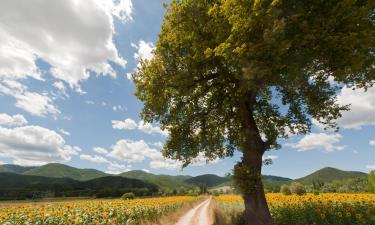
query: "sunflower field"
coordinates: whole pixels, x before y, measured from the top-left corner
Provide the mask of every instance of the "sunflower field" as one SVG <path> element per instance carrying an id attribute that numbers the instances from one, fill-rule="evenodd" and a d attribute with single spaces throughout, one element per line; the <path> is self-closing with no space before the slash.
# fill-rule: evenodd
<path id="1" fill-rule="evenodd" d="M 272 216 L 276 225 L 375 225 L 375 194 L 322 194 L 316 195 L 312 194 L 308 194 L 300 196 L 296 195 L 271 194 L 267 194 L 267 201 L 269 205 Z M 215 197 L 218 207 L 227 215 L 232 218 L 239 217 L 241 212 L 244 210 L 244 205 L 241 196 L 235 195 L 221 196 Z"/>
<path id="2" fill-rule="evenodd" d="M 131 225 L 137 225 L 144 221 L 155 221 L 161 217 L 178 209 L 188 203 L 192 203 L 198 200 L 198 197 L 184 196 L 174 196 L 176 197 L 155 198 L 151 198 L 128 200 L 114 199 L 116 200 L 89 200 L 54 203 L 26 203 L 8 204 L 0 205 L 0 225 L 18 225 L 22 224 L 43 225 L 71 224 L 84 225 L 114 224 Z"/>

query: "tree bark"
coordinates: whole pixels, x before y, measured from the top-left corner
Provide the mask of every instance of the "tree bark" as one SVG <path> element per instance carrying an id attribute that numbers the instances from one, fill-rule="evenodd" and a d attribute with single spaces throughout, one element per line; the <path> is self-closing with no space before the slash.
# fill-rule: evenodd
<path id="1" fill-rule="evenodd" d="M 255 183 L 255 188 L 249 193 L 245 193 L 243 197 L 244 197 L 245 207 L 244 218 L 248 225 L 272 225 L 273 223 L 271 215 L 267 204 L 263 186 L 261 178 L 257 183 Z M 243 164 L 248 167 L 252 170 L 261 175 L 262 161 L 262 157 L 263 153 L 255 151 L 246 151 L 244 153 Z"/>
<path id="2" fill-rule="evenodd" d="M 242 190 L 245 203 L 244 219 L 248 225 L 273 225 L 272 218 L 267 204 L 262 181 L 261 176 L 262 166 L 263 162 L 262 157 L 268 146 L 262 139 L 254 117 L 254 109 L 253 107 L 256 103 L 256 92 L 246 92 L 244 96 L 239 100 L 241 117 L 242 118 L 243 140 L 242 146 L 243 152 L 242 166 L 244 166 L 250 172 L 250 176 L 258 175 L 258 179 L 254 179 L 254 177 L 243 177 L 244 180 L 249 179 L 252 187 L 247 187 L 250 191 Z"/>

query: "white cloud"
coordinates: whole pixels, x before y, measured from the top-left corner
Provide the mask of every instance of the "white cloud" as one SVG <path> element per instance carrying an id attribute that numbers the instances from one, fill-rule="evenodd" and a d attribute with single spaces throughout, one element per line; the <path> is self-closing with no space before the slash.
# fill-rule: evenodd
<path id="1" fill-rule="evenodd" d="M 131 130 L 136 129 L 138 127 L 137 123 L 133 120 L 129 118 L 123 121 L 115 120 L 112 121 L 112 126 L 114 129 L 118 129 Z"/>
<path id="2" fill-rule="evenodd" d="M 131 44 L 132 46 L 133 47 L 137 49 L 137 52 L 133 55 L 134 59 L 139 60 L 150 60 L 153 58 L 153 54 L 152 52 L 155 48 L 152 42 L 145 42 L 144 40 L 140 40 L 138 44 L 139 45 L 137 45 L 133 43 Z"/>
<path id="3" fill-rule="evenodd" d="M 161 130 L 160 127 L 154 126 L 153 125 L 149 123 L 145 123 L 144 121 L 140 121 L 138 125 L 138 129 L 145 133 L 150 134 L 159 134 L 164 136 L 168 136 L 168 131 L 166 130 Z"/>
<path id="4" fill-rule="evenodd" d="M 58 115 L 60 112 L 53 103 L 52 99 L 48 96 L 44 94 L 40 94 L 35 92 L 25 92 L 24 94 L 20 94 L 15 96 L 16 100 L 15 106 L 28 112 L 33 115 L 42 117 L 48 114 Z"/>
<path id="5" fill-rule="evenodd" d="M 84 102 L 88 105 L 94 105 L 95 104 L 94 101 L 90 100 L 88 100 Z"/>
<path id="6" fill-rule="evenodd" d="M 108 167 L 107 168 L 107 169 L 106 173 L 113 174 L 119 174 L 125 172 L 127 172 L 131 170 L 131 165 L 127 165 L 121 164 L 115 162 L 111 162 L 113 163 L 110 163 Z"/>
<path id="7" fill-rule="evenodd" d="M 343 137 L 339 134 L 335 134 L 317 133 L 312 133 L 303 137 L 300 141 L 296 143 L 288 144 L 287 145 L 299 151 L 318 150 L 323 150 L 327 152 L 331 152 L 343 150 L 345 146 L 341 146 L 335 145 L 339 143 L 342 138 Z"/>
<path id="8" fill-rule="evenodd" d="M 112 151 L 107 155 L 113 158 L 118 160 L 122 160 L 126 161 L 130 163 L 136 162 L 140 162 L 144 161 L 145 157 L 149 156 L 151 152 L 156 151 L 156 150 L 150 148 L 143 140 L 139 141 L 125 140 L 120 140 L 113 146 L 112 147 Z"/>
<path id="9" fill-rule="evenodd" d="M 157 169 L 164 169 L 173 170 L 182 168 L 182 163 L 179 161 L 170 159 L 163 156 L 161 151 L 155 149 L 150 147 L 145 141 L 141 140 L 140 141 L 126 140 L 122 139 L 117 142 L 113 147 L 112 145 L 112 151 L 108 155 L 108 156 L 117 160 L 122 160 L 129 163 L 138 163 L 143 162 L 147 159 L 149 159 L 149 164 L 150 168 Z M 191 166 L 202 166 L 207 164 L 207 160 L 203 153 L 200 153 L 196 159 L 192 160 Z M 215 164 L 221 160 L 217 159 L 210 162 Z"/>
<path id="10" fill-rule="evenodd" d="M 69 136 L 70 136 L 70 132 L 67 131 L 63 129 L 58 129 L 59 132 L 64 135 Z"/>
<path id="11" fill-rule="evenodd" d="M 141 170 L 147 173 L 150 173 L 150 170 L 146 169 L 143 169 Z"/>
<path id="12" fill-rule="evenodd" d="M 159 134 L 164 136 L 168 136 L 168 131 L 164 130 L 161 130 L 160 127 L 154 126 L 153 125 L 149 123 L 145 123 L 144 121 L 140 121 L 138 124 L 133 120 L 129 118 L 126 119 L 122 121 L 118 120 L 113 120 L 112 122 L 112 126 L 114 129 L 125 130 L 132 130 L 137 129 L 145 133 L 150 134 Z"/>
<path id="13" fill-rule="evenodd" d="M 4 157 L 13 158 L 15 164 L 28 165 L 39 165 L 54 162 L 66 162 L 70 160 L 72 155 L 75 155 L 82 150 L 77 147 L 73 147 L 66 144 L 64 139 L 56 132 L 40 126 L 26 126 L 10 129 L 0 127 L 0 154 Z"/>
<path id="14" fill-rule="evenodd" d="M 153 54 L 152 52 L 155 48 L 154 44 L 151 42 L 145 42 L 144 40 L 140 40 L 138 43 L 138 45 L 133 43 L 132 42 L 131 46 L 137 49 L 137 52 L 133 54 L 134 59 L 138 61 L 145 60 L 150 60 L 153 58 Z M 132 79 L 131 73 L 127 73 L 126 75 L 129 80 L 133 80 Z M 137 68 L 134 69 L 134 71 L 138 71 L 136 70 L 141 66 L 140 61 L 137 65 Z"/>
<path id="15" fill-rule="evenodd" d="M 95 155 L 93 156 L 85 154 L 81 154 L 80 157 L 80 159 L 88 161 L 95 163 L 111 163 L 108 160 L 101 156 Z"/>
<path id="16" fill-rule="evenodd" d="M 0 114 L 0 125 L 9 126 L 19 126 L 26 125 L 28 122 L 23 115 L 17 114 L 12 116 L 2 113 L 4 114 Z"/>
<path id="17" fill-rule="evenodd" d="M 132 166 L 130 165 L 119 164 L 119 163 L 111 161 L 106 158 L 102 157 L 104 156 L 93 155 L 95 156 L 85 154 L 81 154 L 80 157 L 80 159 L 88 161 L 93 163 L 102 164 L 108 164 L 106 173 L 113 174 L 118 174 L 123 172 L 130 171 Z"/>
<path id="18" fill-rule="evenodd" d="M 371 125 L 375 125 L 375 87 L 371 87 L 366 92 L 362 89 L 353 90 L 345 86 L 338 97 L 338 104 L 343 105 L 350 105 L 350 111 L 345 111 L 342 113 L 342 117 L 337 120 L 339 126 L 345 129 L 360 129 L 364 126 Z M 314 124 L 323 129 L 323 126 L 315 121 L 314 120 Z"/>
<path id="19" fill-rule="evenodd" d="M 108 155 L 108 150 L 104 149 L 106 148 L 98 147 L 94 147 L 93 150 L 94 151 L 100 154 L 106 155 L 107 153 Z"/>
<path id="20" fill-rule="evenodd" d="M 373 140 L 368 143 L 372 146 L 375 146 L 375 140 Z"/>
<path id="21" fill-rule="evenodd" d="M 122 112 L 126 111 L 126 107 L 120 105 L 116 105 L 112 107 L 113 111 L 117 112 L 118 111 L 122 111 Z"/>
<path id="22" fill-rule="evenodd" d="M 36 60 L 41 59 L 51 65 L 50 73 L 57 79 L 65 81 L 71 87 L 81 92 L 79 82 L 90 78 L 90 71 L 103 75 L 117 76 L 109 62 L 113 62 L 124 67 L 126 62 L 119 54 L 113 42 L 113 37 L 115 33 L 114 16 L 123 22 L 131 20 L 132 6 L 131 0 L 89 0 L 85 1 L 69 0 L 47 1 L 31 0 L 27 1 L 15 0 L 5 0 L 0 3 L 0 73 L 1 83 L 5 80 L 21 80 L 29 77 L 42 80 L 42 75 L 36 64 Z"/>
<path id="23" fill-rule="evenodd" d="M 56 88 L 64 97 L 69 97 L 69 95 L 67 93 L 67 89 L 65 85 L 62 81 L 57 81 L 52 84 L 52 86 Z"/>
<path id="24" fill-rule="evenodd" d="M 373 165 L 367 165 L 366 168 L 371 170 L 375 170 L 375 164 Z"/>

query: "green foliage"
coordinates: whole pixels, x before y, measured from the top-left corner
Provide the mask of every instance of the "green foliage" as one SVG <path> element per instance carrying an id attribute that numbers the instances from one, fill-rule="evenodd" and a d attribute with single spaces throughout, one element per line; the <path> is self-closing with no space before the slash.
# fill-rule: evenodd
<path id="1" fill-rule="evenodd" d="M 70 178 L 76 180 L 84 181 L 96 178 L 107 176 L 108 175 L 100 171 L 93 169 L 80 169 L 72 167 L 62 164 L 55 163 L 51 163 L 45 165 L 28 170 L 22 174 L 29 175 L 40 176 L 58 178 Z"/>
<path id="2" fill-rule="evenodd" d="M 306 194 L 306 190 L 304 186 L 300 183 L 296 182 L 292 182 L 292 184 L 290 186 L 290 190 L 292 194 L 301 195 L 302 195 Z"/>
<path id="3" fill-rule="evenodd" d="M 260 151 L 279 147 L 277 138 L 288 136 L 289 132 L 304 134 L 310 131 L 311 119 L 316 119 L 330 128 L 336 128 L 335 121 L 348 106 L 338 106 L 336 96 L 345 84 L 354 88 L 371 86 L 375 78 L 374 66 L 375 33 L 373 17 L 369 15 L 373 13 L 375 2 L 371 0 L 351 1 L 334 0 L 330 1 L 314 0 L 310 1 L 288 0 L 269 1 L 265 0 L 225 0 L 219 1 L 185 0 L 173 0 L 167 10 L 152 61 L 142 61 L 140 69 L 133 75 L 137 90 L 135 94 L 145 104 L 141 116 L 146 122 L 159 122 L 162 128 L 168 128 L 170 134 L 164 148 L 164 155 L 170 158 L 182 161 L 185 166 L 193 161 L 201 152 L 209 159 L 231 156 L 236 149 Z M 264 134 L 266 140 L 261 139 L 260 134 Z M 332 78 L 338 83 L 331 83 Z"/>
<path id="4" fill-rule="evenodd" d="M 120 176 L 130 178 L 137 179 L 152 183 L 157 185 L 161 188 L 167 188 L 174 189 L 183 186 L 188 186 L 190 185 L 185 182 L 189 179 L 193 177 L 189 176 L 179 176 L 161 175 L 157 175 L 139 170 L 135 170 L 126 172 L 120 174 Z"/>
<path id="5" fill-rule="evenodd" d="M 261 175 L 259 171 L 255 169 L 250 168 L 242 163 L 243 162 L 240 162 L 235 165 L 234 170 L 234 177 L 233 175 L 235 185 L 241 193 L 245 194 L 251 194 L 255 192 L 258 189 L 262 188 L 261 177 Z"/>
<path id="6" fill-rule="evenodd" d="M 370 191 L 374 193 L 375 193 L 375 170 L 372 170 L 369 175 L 368 178 L 368 182 Z"/>
<path id="7" fill-rule="evenodd" d="M 17 165 L 9 164 L 3 164 L 5 165 L 0 165 L 0 172 L 5 172 L 16 173 L 20 174 L 24 173 L 29 170 L 36 168 L 34 167 L 26 167 Z"/>
<path id="8" fill-rule="evenodd" d="M 226 177 L 222 177 L 212 174 L 204 174 L 206 175 L 202 175 L 190 178 L 184 181 L 189 184 L 199 185 L 198 186 L 202 184 L 206 185 L 208 187 L 213 187 L 227 182 L 231 181 L 231 178 Z"/>
<path id="9" fill-rule="evenodd" d="M 318 181 L 321 183 L 327 182 L 331 182 L 335 180 L 343 180 L 348 179 L 363 178 L 367 178 L 367 174 L 362 172 L 352 171 L 344 171 L 334 168 L 329 167 L 325 167 L 325 168 L 319 170 L 302 178 L 295 180 L 297 181 L 304 184 L 313 184 L 313 183 Z"/>
<path id="10" fill-rule="evenodd" d="M 87 181 L 79 181 L 68 178 L 54 178 L 16 174 L 14 173 L 0 173 L 0 200 L 28 199 L 35 198 L 42 198 L 50 196 L 61 197 L 93 196 L 100 197 L 120 197 L 125 192 L 131 192 L 135 193 L 139 196 L 148 196 L 158 192 L 158 186 L 143 181 L 115 176 L 110 176 L 98 178 Z"/>
<path id="11" fill-rule="evenodd" d="M 135 197 L 135 194 L 132 192 L 127 192 L 129 193 L 124 193 L 121 198 L 125 200 L 132 199 L 136 198 Z"/>
<path id="12" fill-rule="evenodd" d="M 289 185 L 284 184 L 284 185 L 281 186 L 280 191 L 282 193 L 286 195 L 291 195 L 291 191 Z"/>

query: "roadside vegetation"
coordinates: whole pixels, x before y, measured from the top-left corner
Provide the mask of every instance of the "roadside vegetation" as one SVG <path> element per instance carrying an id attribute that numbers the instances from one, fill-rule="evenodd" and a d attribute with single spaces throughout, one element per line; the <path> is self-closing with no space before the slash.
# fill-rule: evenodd
<path id="1" fill-rule="evenodd" d="M 303 224 L 330 225 L 371 225 L 375 224 L 375 194 L 321 194 L 317 195 L 311 194 L 300 195 L 268 194 L 266 196 L 272 217 L 276 225 L 299 225 Z M 216 221 L 216 225 L 242 225 L 246 224 L 242 219 L 241 215 L 244 209 L 243 199 L 238 195 L 224 195 L 215 197 L 216 205 L 215 215 Z"/>

